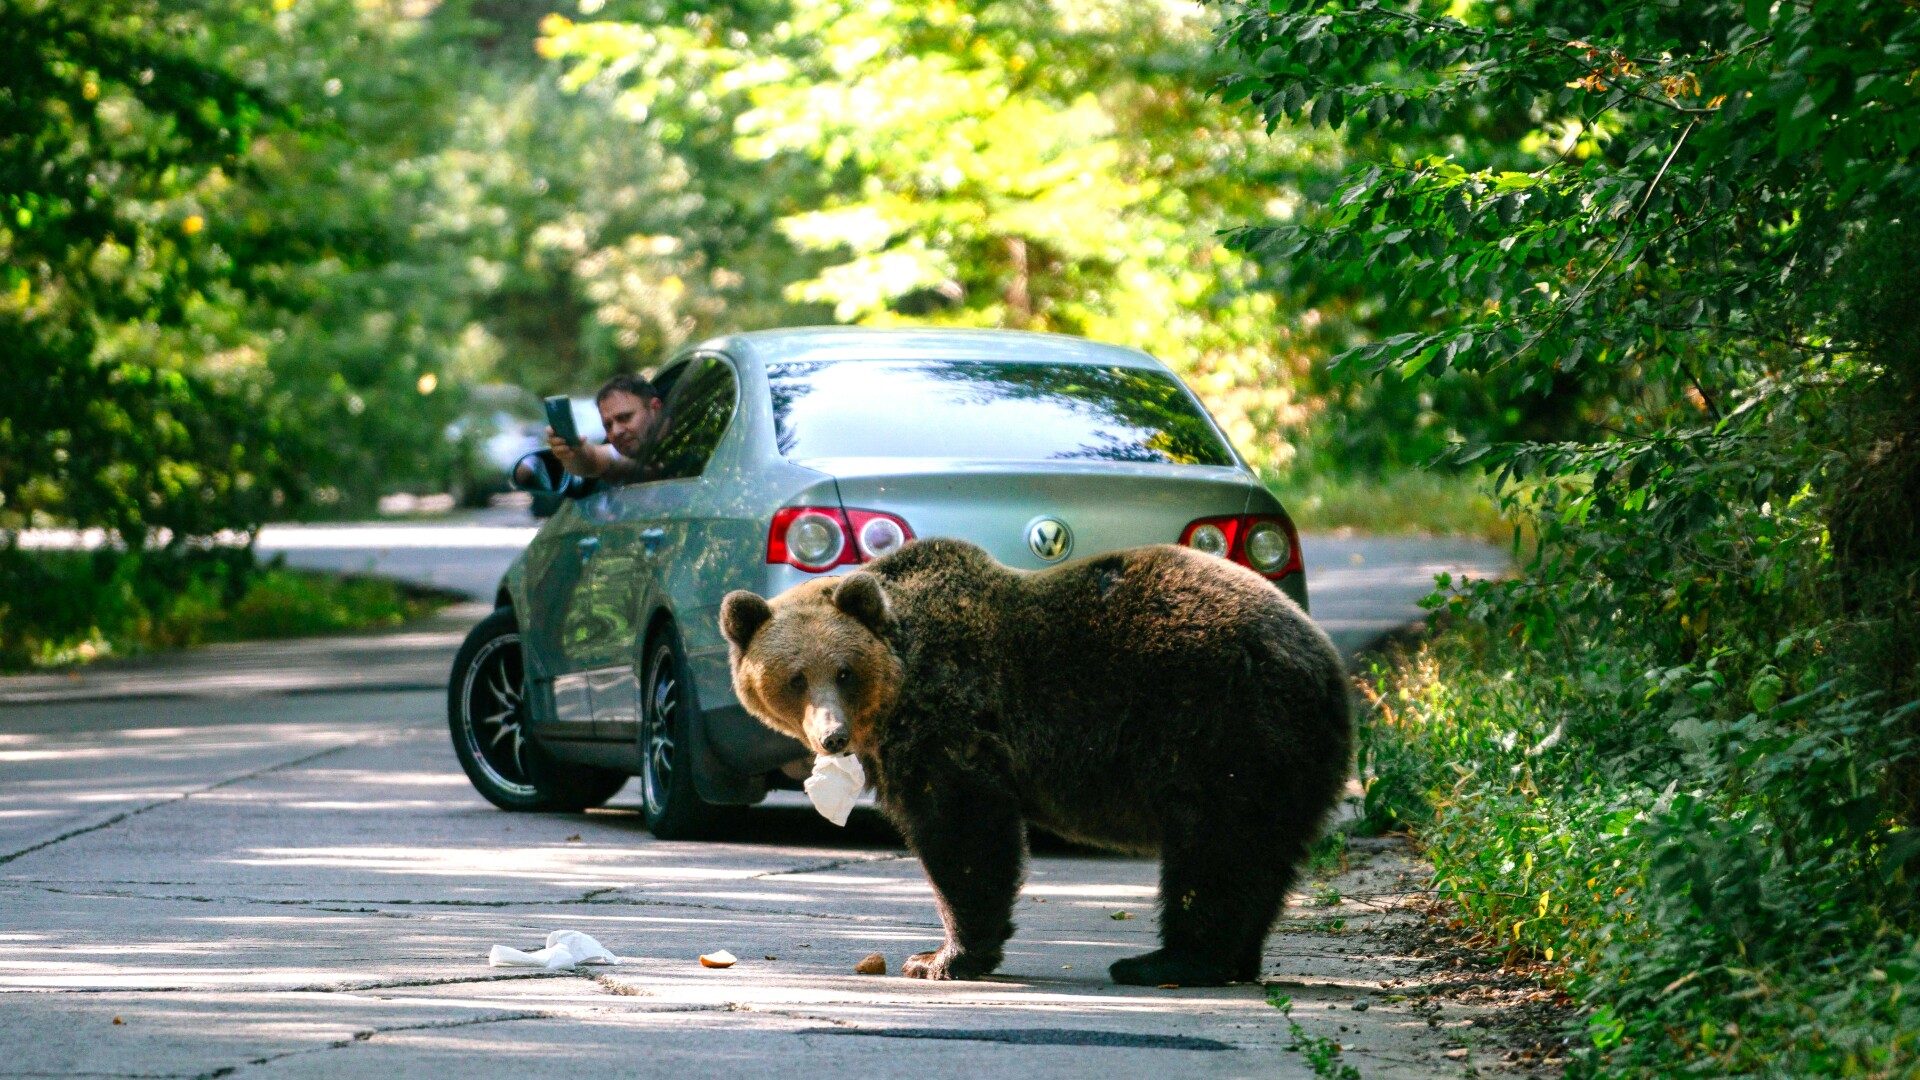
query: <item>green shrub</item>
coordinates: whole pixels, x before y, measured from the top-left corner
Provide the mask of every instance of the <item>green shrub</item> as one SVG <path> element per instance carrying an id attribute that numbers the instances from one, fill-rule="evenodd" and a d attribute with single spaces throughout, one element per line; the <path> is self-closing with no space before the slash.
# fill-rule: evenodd
<path id="1" fill-rule="evenodd" d="M 1502 471 L 1532 483 L 1507 489 L 1508 511 L 1531 520 L 1538 541 L 1521 579 L 1440 584 L 1446 631 L 1425 650 L 1373 671 L 1373 708 L 1361 735 L 1370 824 L 1412 824 L 1429 847 L 1441 885 L 1468 918 L 1518 953 L 1562 961 L 1569 990 L 1589 1006 L 1576 1075 L 1883 1075 L 1920 1069 L 1920 904 L 1920 845 L 1911 814 L 1920 728 L 1908 638 L 1914 578 L 1893 555 L 1873 578 L 1835 559 L 1828 471 L 1837 413 L 1806 415 L 1755 392 L 1758 408 L 1777 408 L 1768 427 L 1735 437 L 1670 437 L 1511 449 Z"/>
<path id="2" fill-rule="evenodd" d="M 375 578 L 337 576 L 287 568 L 278 561 L 259 566 L 248 548 L 213 548 L 133 553 L 105 548 L 91 552 L 34 552 L 0 548 L 0 671 L 80 663 L 111 655 L 193 646 L 213 641 L 296 636 L 393 625 L 427 614 L 449 598 Z"/>
<path id="3" fill-rule="evenodd" d="M 1590 1005 L 1582 1072 L 1610 1075 L 1867 1075 L 1920 1066 L 1920 939 L 1914 935 L 1909 859 L 1920 849 L 1885 800 L 1893 767 L 1913 752 L 1906 722 L 1914 707 L 1887 708 L 1873 692 L 1849 694 L 1835 679 L 1783 700 L 1770 671 L 1729 692 L 1720 657 L 1677 667 L 1657 666 L 1644 643 L 1592 640 L 1570 651 L 1530 649 L 1477 629 L 1447 636 L 1416 654 L 1373 669 L 1374 707 L 1365 718 L 1361 739 L 1369 824 L 1412 823 L 1428 847 L 1441 889 L 1473 920 L 1519 953 L 1561 961 L 1569 989 Z"/>
<path id="4" fill-rule="evenodd" d="M 1300 212 L 1249 222 L 1229 242 L 1285 266 L 1285 279 L 1366 324 L 1335 364 L 1410 386 L 1359 396 L 1377 408 L 1328 445 L 1353 451 L 1456 440 L 1443 462 L 1487 469 L 1533 537 L 1519 580 L 1454 589 L 1441 601 L 1455 629 L 1431 651 L 1376 675 L 1377 708 L 1365 737 L 1370 822 L 1412 824 L 1431 849 L 1441 884 L 1485 933 L 1567 962 L 1567 982 L 1591 1009 L 1576 1073 L 1615 1075 L 1909 1075 L 1920 1071 L 1920 1017 L 1910 1005 L 1920 921 L 1920 710 L 1920 288 L 1920 90 L 1903 77 L 1920 59 L 1920 12 L 1871 0 L 1634 4 L 1571 2 L 1389 5 L 1321 0 L 1227 0 L 1221 41 L 1240 66 L 1222 82 L 1278 131 L 1293 122 L 1346 133 L 1339 181 L 1301 175 Z M 1482 408 L 1436 407 L 1461 388 L 1486 393 Z"/>

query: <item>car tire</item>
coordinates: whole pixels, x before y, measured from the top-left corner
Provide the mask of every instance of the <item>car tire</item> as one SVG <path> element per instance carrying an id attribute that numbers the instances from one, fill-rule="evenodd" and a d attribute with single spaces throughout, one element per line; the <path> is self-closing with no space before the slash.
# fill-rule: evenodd
<path id="1" fill-rule="evenodd" d="M 625 785 L 627 776 L 620 772 L 558 761 L 526 732 L 526 683 L 517 622 L 511 609 L 500 608 L 481 621 L 469 634 L 456 655 L 449 683 L 448 714 L 453 744 L 463 770 L 481 795 L 504 810 L 577 812 L 606 802 Z"/>
<path id="2" fill-rule="evenodd" d="M 642 810 L 651 833 L 662 839 L 696 839 L 710 834 L 726 818 L 726 809 L 704 801 L 696 791 L 693 773 L 692 734 L 699 707 L 678 636 L 672 625 L 664 625 L 648 640 L 642 671 L 639 743 Z"/>

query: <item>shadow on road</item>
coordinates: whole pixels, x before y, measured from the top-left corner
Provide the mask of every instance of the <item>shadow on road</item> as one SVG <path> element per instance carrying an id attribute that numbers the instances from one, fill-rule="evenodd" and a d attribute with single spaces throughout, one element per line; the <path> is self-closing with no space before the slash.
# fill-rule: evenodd
<path id="1" fill-rule="evenodd" d="M 776 792 L 769 796 L 769 803 L 728 814 L 707 840 L 745 846 L 830 848 L 856 852 L 908 853 L 903 839 L 880 811 L 870 806 L 857 807 L 845 827 L 836 826 L 819 815 L 798 793 Z M 1029 849 L 1035 856 L 1072 857 L 1122 860 L 1130 857 L 1065 840 L 1037 828 L 1029 828 Z M 584 814 L 598 825 L 610 825 L 633 834 L 636 839 L 652 840 L 638 806 L 612 805 Z"/>

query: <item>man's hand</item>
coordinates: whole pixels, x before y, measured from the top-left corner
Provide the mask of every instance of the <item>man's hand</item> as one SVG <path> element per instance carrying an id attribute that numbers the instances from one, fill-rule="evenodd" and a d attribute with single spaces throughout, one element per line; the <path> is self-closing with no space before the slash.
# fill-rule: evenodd
<path id="1" fill-rule="evenodd" d="M 567 472 L 586 478 L 597 478 L 605 474 L 612 462 L 611 452 L 603 445 L 589 443 L 571 444 L 557 435 L 549 426 L 546 431 L 548 446 Z"/>

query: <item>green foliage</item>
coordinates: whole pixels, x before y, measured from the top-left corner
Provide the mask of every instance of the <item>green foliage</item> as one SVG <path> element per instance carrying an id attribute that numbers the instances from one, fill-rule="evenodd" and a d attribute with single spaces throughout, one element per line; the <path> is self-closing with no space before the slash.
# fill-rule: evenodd
<path id="1" fill-rule="evenodd" d="M 1332 829 L 1318 839 L 1308 853 L 1306 861 L 1302 864 L 1301 873 L 1310 879 L 1344 873 L 1348 864 L 1348 833 L 1340 829 Z"/>
<path id="2" fill-rule="evenodd" d="M 1418 827 L 1461 907 L 1519 950 L 1565 958 L 1571 984 L 1594 1008 L 1582 1070 L 1605 1075 L 1883 1075 L 1916 1067 L 1916 1019 L 1906 1000 L 1920 914 L 1914 902 L 1916 776 L 1920 557 L 1911 506 L 1920 488 L 1920 355 L 1912 328 L 1920 123 L 1920 16 L 1898 5 L 1828 0 L 1799 5 L 1545 3 L 1384 6 L 1282 2 L 1230 6 L 1223 40 L 1245 64 L 1226 87 L 1269 119 L 1343 129 L 1360 157 L 1325 204 L 1295 223 L 1248 226 L 1234 239 L 1385 313 L 1344 362 L 1436 389 L 1465 371 L 1497 408 L 1556 395 L 1572 407 L 1467 431 L 1443 459 L 1490 470 L 1508 512 L 1532 529 L 1517 581 L 1465 584 L 1436 599 L 1462 636 L 1376 679 L 1380 707 L 1363 738 L 1370 822 Z"/>
<path id="3" fill-rule="evenodd" d="M 480 385 L 505 381 L 534 392 L 583 391 L 614 371 L 642 367 L 732 309 L 780 286 L 710 265 L 704 248 L 772 232 L 695 189 L 687 161 L 614 114 L 611 100 L 564 93 L 534 50 L 536 17 L 515 23 L 486 4 L 370 5 L 341 0 L 258 3 L 222 0 L 182 8 L 140 0 L 69 6 L 25 0 L 0 7 L 0 213 L 0 373 L 12 388 L 0 420 L 0 531 L 36 524 L 102 526 L 137 546 L 150 536 L 178 539 L 253 528 L 269 517 L 366 512 L 380 493 L 445 486 L 464 450 L 443 434 Z"/>
<path id="4" fill-rule="evenodd" d="M 267 19 L 239 0 L 209 21 L 225 63 L 298 103 L 307 124 L 279 126 L 255 139 L 254 183 L 234 193 L 227 215 L 251 238 L 279 235 L 284 251 L 254 275 L 272 303 L 253 320 L 288 426 L 309 437 L 305 464 L 320 513 L 367 512 L 376 496 L 394 490 L 435 490 L 459 475 L 459 447 L 442 433 L 467 410 L 491 411 L 492 384 L 507 383 L 532 394 L 587 391 L 610 374 L 653 364 L 661 352 L 706 329 L 724 305 L 699 286 L 699 193 L 692 192 L 684 163 L 626 123 L 606 100 L 565 94 L 533 50 L 538 14 L 513 20 L 511 8 L 467 2 L 395 7 L 340 0 L 302 0 Z"/>
<path id="5" fill-rule="evenodd" d="M 1920 138 L 1915 90 L 1900 75 L 1920 48 L 1909 13 L 1857 0 L 1834 0 L 1779 12 L 1727 3 L 1685 7 L 1569 3 L 1465 7 L 1459 17 L 1360 4 L 1349 7 L 1283 3 L 1234 11 L 1225 38 L 1256 66 L 1228 80 L 1227 97 L 1249 99 L 1274 123 L 1285 117 L 1401 139 L 1349 175 L 1330 206 L 1310 225 L 1245 229 L 1243 246 L 1281 245 L 1328 274 L 1379 288 L 1390 302 L 1425 317 L 1428 327 L 1360 347 L 1355 358 L 1408 373 L 1460 366 L 1486 370 L 1523 358 L 1517 385 L 1528 387 L 1559 372 L 1637 364 L 1641 382 L 1694 385 L 1703 411 L 1718 415 L 1739 373 L 1732 354 L 1804 343 L 1821 310 L 1804 302 L 1829 265 L 1818 253 L 1844 247 L 1848 224 L 1896 201 L 1910 182 L 1906 158 Z M 1457 145 L 1452 153 L 1407 153 L 1424 145 Z"/>
<path id="6" fill-rule="evenodd" d="M 1296 387 L 1317 345 L 1296 336 L 1281 314 L 1285 298 L 1259 286 L 1262 267 L 1224 247 L 1217 233 L 1255 213 L 1269 194 L 1244 182 L 1302 156 L 1303 140 L 1262 138 L 1256 126 L 1205 94 L 1220 67 L 1208 48 L 1209 21 L 1199 8 L 1086 0 L 1041 5 L 973 0 L 918 4 L 798 0 L 773 19 L 759 5 L 730 5 L 690 14 L 673 5 L 630 5 L 601 13 L 602 22 L 549 18 L 541 50 L 567 63 L 567 82 L 584 96 L 607 96 L 645 132 L 701 164 L 694 174 L 711 199 L 733 202 L 779 244 L 729 249 L 730 267 L 778 287 L 788 321 L 997 326 L 1064 331 L 1142 347 L 1165 359 L 1204 396 L 1240 446 L 1265 463 L 1287 459 L 1307 410 Z"/>
<path id="7" fill-rule="evenodd" d="M 1361 1080 L 1361 1075 L 1357 1068 L 1340 1060 L 1342 1048 L 1333 1038 L 1310 1035 L 1292 1016 L 1292 1004 L 1290 996 L 1280 993 L 1278 987 L 1268 987 L 1267 1003 L 1280 1010 L 1285 1017 L 1290 1028 L 1291 1042 L 1286 1048 L 1289 1052 L 1300 1052 L 1315 1075 L 1330 1080 Z"/>
<path id="8" fill-rule="evenodd" d="M 450 424 L 498 399 L 491 384 L 576 393 L 710 332 L 830 320 L 1051 328 L 1140 345 L 1169 360 L 1256 461 L 1281 467 L 1304 452 L 1373 471 L 1401 466 L 1479 424 L 1490 405 L 1471 385 L 1401 396 L 1318 373 L 1336 319 L 1302 307 L 1282 265 L 1227 248 L 1219 233 L 1271 206 L 1311 206 L 1339 137 L 1301 127 L 1271 134 L 1206 88 L 1226 67 L 1208 46 L 1213 20 L 1202 8 L 1082 0 L 1043 5 L 976 1 L 924 5 L 613 0 L 579 6 L 594 22 L 486 0 L 374 5 L 350 0 L 212 0 L 183 7 L 141 0 L 74 6 L 25 0 L 5 7 L 7 116 L 0 165 L 9 176 L 4 364 L 16 387 L 0 429 L 0 528 L 80 523 L 143 538 L 247 530 L 269 517 L 365 513 L 383 492 L 441 488 L 462 471 Z M 1247 177 L 1297 178 L 1272 189 Z"/>
<path id="9" fill-rule="evenodd" d="M 1559 649 L 1536 651 L 1478 633 L 1454 637 L 1373 676 L 1379 697 L 1362 736 L 1369 823 L 1412 823 L 1427 844 L 1443 888 L 1468 916 L 1519 953 L 1561 961 L 1571 990 L 1593 1005 L 1585 1071 L 1606 1075 L 1871 1075 L 1920 1063 L 1920 1010 L 1904 977 L 1920 944 L 1912 930 L 1911 830 L 1887 817 L 1883 793 L 1893 766 L 1913 749 L 1904 727 L 1912 711 L 1836 695 L 1831 685 L 1782 701 L 1772 687 L 1781 669 L 1769 664 L 1743 682 L 1723 663 L 1652 667 L 1657 649 L 1615 637 L 1585 636 L 1578 659 Z M 1796 676 L 1831 664 L 1787 655 Z"/>
<path id="10" fill-rule="evenodd" d="M 156 528 L 196 535 L 256 523 L 284 496 L 291 479 L 281 453 L 285 435 L 266 405 L 258 370 L 234 350 L 244 341 L 232 318 L 242 274 L 205 209 L 241 173 L 251 134 L 274 109 L 259 94 L 174 39 L 183 24 L 142 0 L 81 5 L 15 0 L 0 7 L 0 373 L 9 405 L 0 416 L 0 528 L 39 513 L 111 528 L 137 544 Z"/>
<path id="11" fill-rule="evenodd" d="M 1471 440 L 1550 437 L 1632 424 L 1635 412 L 1661 412 L 1704 429 L 1729 417 L 1759 380 L 1787 364 L 1814 376 L 1843 358 L 1833 337 L 1832 259 L 1870 222 L 1897 216 L 1911 184 L 1907 161 L 1920 127 L 1904 72 L 1915 48 L 1910 15 L 1882 4 L 1842 2 L 1781 9 L 1777 19 L 1752 5 L 1543 4 L 1392 7 L 1318 4 L 1230 5 L 1225 41 L 1248 65 L 1227 81 L 1226 97 L 1249 100 L 1270 123 L 1340 127 L 1363 158 L 1301 222 L 1243 228 L 1237 246 L 1293 260 L 1292 278 L 1353 296 L 1374 334 L 1346 356 L 1374 372 L 1429 376 L 1422 393 L 1449 396 L 1454 432 Z M 1408 395 L 1376 393 L 1369 399 L 1397 411 Z"/>
<path id="12" fill-rule="evenodd" d="M 345 577 L 288 569 L 278 563 L 257 566 L 250 548 L 209 547 L 135 553 L 109 548 L 86 552 L 3 550 L 0 559 L 0 671 L 62 665 L 156 649 L 179 648 L 217 641 L 299 636 L 389 626 L 426 615 L 447 601 L 444 595 L 410 590 L 378 578 Z"/>

